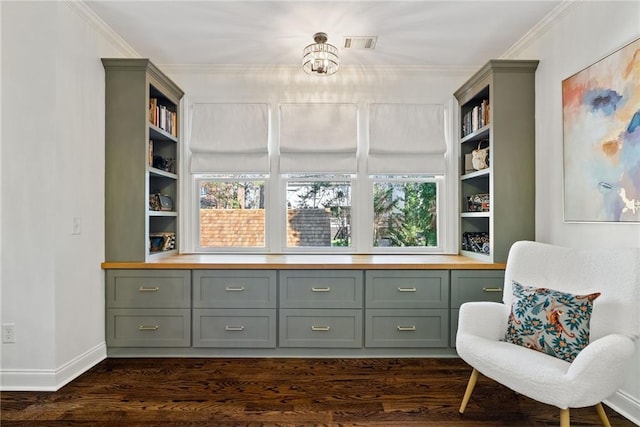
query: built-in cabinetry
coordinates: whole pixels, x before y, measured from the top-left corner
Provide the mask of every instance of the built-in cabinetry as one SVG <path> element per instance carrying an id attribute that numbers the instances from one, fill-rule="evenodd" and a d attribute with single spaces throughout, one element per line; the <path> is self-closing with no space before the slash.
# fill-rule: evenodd
<path id="1" fill-rule="evenodd" d="M 247 270 L 235 269 L 138 269 L 111 269 L 106 273 L 106 331 L 109 356 L 328 356 L 453 356 L 459 306 L 466 301 L 500 301 L 504 270 L 465 270 L 431 269 L 417 270 L 387 269 L 360 270 L 272 269 Z"/>
<path id="2" fill-rule="evenodd" d="M 459 309 L 464 302 L 481 301 L 502 302 L 504 275 L 504 270 L 451 270 L 451 297 L 450 301 L 451 329 L 450 343 L 452 347 L 455 346 L 458 321 Z"/>
<path id="3" fill-rule="evenodd" d="M 365 343 L 366 347 L 409 348 L 432 347 L 447 347 L 449 326 L 449 271 L 443 270 L 404 271 L 399 270 L 366 270 L 366 338 Z"/>
<path id="4" fill-rule="evenodd" d="M 506 262 L 508 251 L 513 242 L 520 240 L 533 240 L 535 236 L 535 169 L 535 107 L 534 103 L 535 71 L 539 61 L 517 60 L 491 60 L 454 93 L 460 107 L 459 116 L 460 145 L 459 149 L 460 181 L 460 236 L 461 254 L 490 262 Z M 481 169 L 475 168 L 472 161 L 473 151 L 488 148 L 486 167 Z"/>
<path id="5" fill-rule="evenodd" d="M 275 348 L 276 342 L 276 271 L 270 270 L 249 271 L 227 270 L 195 270 L 193 274 L 193 347 L 233 348 Z"/>
<path id="6" fill-rule="evenodd" d="M 175 253 L 178 245 L 178 203 L 179 111 L 179 103 L 184 93 L 147 59 L 103 59 L 106 89 L 105 98 L 105 153 L 106 159 L 105 194 L 105 261 L 146 261 L 158 256 Z"/>

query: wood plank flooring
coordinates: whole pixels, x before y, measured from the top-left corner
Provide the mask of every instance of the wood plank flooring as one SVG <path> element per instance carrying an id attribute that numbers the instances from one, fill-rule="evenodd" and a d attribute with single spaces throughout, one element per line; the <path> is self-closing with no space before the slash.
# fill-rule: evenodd
<path id="1" fill-rule="evenodd" d="M 471 369 L 460 359 L 142 359 L 123 359 L 111 358 L 104 361 L 57 392 L 0 392 L 0 422 L 1 426 L 160 426 L 164 427 L 185 426 L 393 426 L 400 427 L 423 426 L 540 426 L 559 425 L 559 410 L 523 397 L 481 376 L 463 417 L 457 412 Z M 596 426 L 600 424 L 594 408 L 571 410 L 572 426 Z M 625 427 L 635 425 L 605 406 L 612 425 Z"/>

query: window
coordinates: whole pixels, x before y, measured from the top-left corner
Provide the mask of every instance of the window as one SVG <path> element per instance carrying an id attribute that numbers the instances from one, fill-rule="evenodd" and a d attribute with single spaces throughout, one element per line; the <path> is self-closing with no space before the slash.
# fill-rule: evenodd
<path id="1" fill-rule="evenodd" d="M 205 104 L 192 104 L 187 157 L 192 180 L 189 192 L 197 199 L 188 203 L 195 212 L 187 214 L 185 252 L 330 253 L 408 253 L 441 252 L 448 249 L 452 234 L 451 225 L 443 220 L 446 207 L 455 202 L 452 183 L 446 180 L 447 170 L 444 105 L 423 104 L 370 104 L 366 105 L 321 103 L 301 104 Z"/>
<path id="2" fill-rule="evenodd" d="M 199 197 L 199 247 L 203 249 L 220 248 L 266 248 L 265 192 L 265 180 L 249 179 L 245 176 L 202 179 L 198 181 Z"/>
<path id="3" fill-rule="evenodd" d="M 438 209 L 438 184 L 432 179 L 400 178 L 387 177 L 374 179 L 372 199 L 373 207 L 373 247 L 438 247 L 437 217 Z"/>
<path id="4" fill-rule="evenodd" d="M 351 182 L 347 180 L 329 180 L 325 177 L 318 177 L 314 179 L 295 178 L 286 180 L 286 244 L 287 248 L 304 247 L 351 247 L 352 240 L 351 233 Z"/>

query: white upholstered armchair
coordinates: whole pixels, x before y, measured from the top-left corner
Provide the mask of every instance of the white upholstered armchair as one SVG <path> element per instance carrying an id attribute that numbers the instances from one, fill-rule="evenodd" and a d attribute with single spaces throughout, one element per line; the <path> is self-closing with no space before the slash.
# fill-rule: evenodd
<path id="1" fill-rule="evenodd" d="M 613 395 L 624 382 L 625 372 L 634 353 L 634 340 L 640 336 L 640 248 L 589 250 L 572 249 L 534 242 L 522 241 L 513 245 L 508 256 L 503 295 L 504 304 L 489 302 L 472 302 L 461 305 L 456 343 L 458 353 L 473 369 L 459 412 L 464 412 L 480 373 L 527 397 L 560 408 L 561 427 L 570 426 L 569 408 L 595 406 L 604 426 L 610 425 L 600 402 Z M 546 288 L 578 296 L 578 310 L 562 308 L 556 300 L 567 299 L 545 289 L 532 288 Z M 573 327 L 580 322 L 587 327 L 588 338 Z M 574 344 L 578 350 L 577 355 L 570 355 L 563 348 Z M 569 337 L 584 340 L 568 344 Z M 589 325 L 587 313 L 592 310 Z M 507 324 L 511 329 L 507 335 Z M 564 317 L 564 323 L 557 322 Z"/>

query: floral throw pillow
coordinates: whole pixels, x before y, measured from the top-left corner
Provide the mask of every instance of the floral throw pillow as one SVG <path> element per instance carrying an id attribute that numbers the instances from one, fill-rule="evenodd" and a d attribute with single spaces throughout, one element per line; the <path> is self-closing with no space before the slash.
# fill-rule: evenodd
<path id="1" fill-rule="evenodd" d="M 590 324 L 593 302 L 601 293 L 595 293 L 584 295 L 575 295 L 550 289 L 524 286 L 513 280 L 512 287 L 514 297 L 509 318 L 505 341 L 536 350 L 567 361 L 572 362 L 581 350 L 589 344 Z"/>

